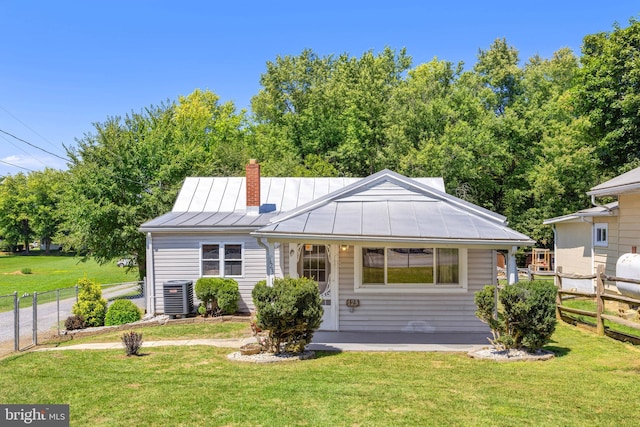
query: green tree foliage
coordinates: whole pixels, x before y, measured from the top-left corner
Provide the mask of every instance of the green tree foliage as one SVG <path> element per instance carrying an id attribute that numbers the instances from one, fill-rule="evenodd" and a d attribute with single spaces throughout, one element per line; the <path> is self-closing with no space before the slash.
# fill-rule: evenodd
<path id="1" fill-rule="evenodd" d="M 322 300 L 319 294 L 317 282 L 306 278 L 294 279 L 287 277 L 279 279 L 275 279 L 272 287 L 268 286 L 265 281 L 257 283 L 252 292 L 253 301 L 256 308 L 256 321 L 259 328 L 269 331 L 269 336 L 274 352 L 278 353 L 283 349 L 288 352 L 299 353 L 304 351 L 306 345 L 310 343 L 314 332 L 319 328 L 323 316 Z"/>
<path id="2" fill-rule="evenodd" d="M 241 173 L 246 159 L 243 135 L 244 111 L 237 115 L 232 103 L 220 105 L 216 94 L 196 90 L 189 96 L 180 98 L 178 102 L 147 108 L 142 113 L 132 113 L 123 118 L 113 117 L 104 122 L 95 124 L 95 134 L 86 134 L 68 154 L 71 159 L 69 184 L 70 188 L 64 209 L 67 214 L 65 229 L 69 231 L 66 244 L 86 253 L 102 264 L 118 258 L 132 256 L 136 259 L 140 277 L 145 276 L 145 236 L 138 231 L 140 224 L 170 210 L 182 182 L 186 176 L 237 175 Z"/>
<path id="3" fill-rule="evenodd" d="M 49 254 L 52 240 L 59 235 L 62 230 L 60 229 L 63 222 L 63 214 L 61 210 L 61 205 L 66 189 L 67 174 L 68 173 L 48 168 L 43 171 L 37 171 L 29 174 L 27 186 L 30 194 L 33 198 L 33 209 L 31 217 L 31 222 L 35 235 L 45 247 L 45 252 Z"/>
<path id="4" fill-rule="evenodd" d="M 378 170 L 383 163 L 386 140 L 384 136 L 384 114 L 395 87 L 401 83 L 403 73 L 409 68 L 411 60 L 403 49 L 399 53 L 387 48 L 377 55 L 370 51 L 357 58 L 347 55 L 319 57 L 310 50 L 303 51 L 301 55 L 280 57 L 267 64 L 267 70 L 261 77 L 262 90 L 251 101 L 257 124 L 255 131 L 260 147 L 257 157 L 261 159 L 265 172 L 271 174 L 291 174 L 295 171 L 304 175 L 311 175 L 321 171 L 350 176 L 365 176 Z M 323 155 L 324 161 L 320 160 L 316 155 Z"/>
<path id="5" fill-rule="evenodd" d="M 79 286 L 78 301 L 72 308 L 72 313 L 84 319 L 86 326 L 93 327 L 104 326 L 105 316 L 107 309 L 107 302 L 102 296 L 102 291 L 100 285 L 86 278 L 79 280 L 77 285 Z"/>
<path id="6" fill-rule="evenodd" d="M 29 192 L 27 182 L 27 176 L 22 173 L 17 173 L 19 174 L 6 176 L 0 184 L 0 233 L 7 242 L 10 247 L 14 248 L 20 244 L 24 245 L 25 250 L 29 252 L 29 245 L 34 235 L 33 224 L 33 215 L 36 208 L 36 201 L 34 195 Z"/>
<path id="7" fill-rule="evenodd" d="M 575 89 L 574 101 L 579 113 L 584 115 L 589 121 L 588 134 L 597 146 L 598 156 L 606 172 L 621 173 L 632 166 L 637 167 L 640 162 L 640 117 L 637 113 L 640 109 L 640 62 L 637 55 L 640 50 L 640 22 L 633 18 L 626 29 L 614 24 L 613 31 L 587 35 L 583 40 L 581 61 L 582 65 L 579 75 L 580 82 Z"/>

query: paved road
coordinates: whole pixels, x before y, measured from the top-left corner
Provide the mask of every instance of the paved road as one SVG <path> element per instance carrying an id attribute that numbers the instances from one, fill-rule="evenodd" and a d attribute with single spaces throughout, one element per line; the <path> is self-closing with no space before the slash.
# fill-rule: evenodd
<path id="1" fill-rule="evenodd" d="M 71 309 L 75 302 L 75 298 L 69 298 L 60 301 L 59 308 L 59 312 L 57 302 L 52 302 L 38 305 L 37 310 L 37 321 L 38 337 L 43 336 L 52 332 L 57 333 L 57 329 L 59 322 L 63 322 L 67 317 L 71 315 Z M 33 327 L 33 317 L 32 306 L 24 308 L 20 309 L 19 313 L 20 337 L 20 347 L 22 348 L 32 343 Z M 0 344 L 6 342 L 13 342 L 15 325 L 14 320 L 14 311 L 9 311 L 0 313 Z M 135 283 L 130 283 L 111 287 L 103 291 L 103 297 L 110 299 L 129 293 L 139 286 Z M 144 298 L 131 299 L 135 303 L 140 307 L 144 308 L 145 303 Z"/>

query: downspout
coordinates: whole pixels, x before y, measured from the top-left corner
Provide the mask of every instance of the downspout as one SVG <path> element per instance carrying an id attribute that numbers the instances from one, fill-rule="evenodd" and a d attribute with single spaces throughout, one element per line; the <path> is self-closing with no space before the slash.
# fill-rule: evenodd
<path id="1" fill-rule="evenodd" d="M 606 210 L 606 211 L 610 213 L 612 209 L 608 207 L 605 205 L 598 204 L 595 200 L 595 195 L 591 195 L 591 202 L 593 206 L 602 208 Z"/>
<path id="2" fill-rule="evenodd" d="M 267 276 L 266 281 L 267 279 L 267 286 L 272 287 L 275 275 L 274 256 L 274 251 L 272 246 L 268 243 L 263 242 L 262 237 L 256 239 L 259 246 L 265 249 Z"/>

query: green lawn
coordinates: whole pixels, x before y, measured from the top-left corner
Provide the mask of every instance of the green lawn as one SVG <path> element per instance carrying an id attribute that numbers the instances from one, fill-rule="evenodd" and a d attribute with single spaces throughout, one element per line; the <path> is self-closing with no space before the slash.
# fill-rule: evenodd
<path id="1" fill-rule="evenodd" d="M 71 425 L 148 426 L 184 426 L 207 425 L 243 426 L 361 426 L 476 425 L 499 426 L 621 426 L 638 424 L 637 398 L 640 394 L 640 352 L 637 348 L 563 324 L 558 326 L 553 343 L 547 347 L 559 356 L 548 362 L 499 363 L 468 358 L 465 354 L 427 353 L 320 353 L 315 360 L 274 364 L 243 364 L 229 361 L 226 357 L 232 350 L 206 347 L 171 347 L 143 349 L 144 357 L 126 357 L 123 351 L 28 352 L 0 360 L 0 403 L 69 403 L 71 412 Z M 168 333 L 173 336 L 190 335 L 193 324 Z"/>
<path id="2" fill-rule="evenodd" d="M 74 286 L 81 277 L 86 277 L 102 284 L 129 282 L 138 280 L 136 271 L 127 273 L 125 269 L 117 267 L 114 263 L 102 266 L 91 260 L 82 263 L 81 258 L 65 255 L 31 255 L 27 256 L 21 255 L 6 255 L 0 257 L 0 295 L 12 294 L 16 290 L 20 294 L 25 293 L 40 292 Z M 24 274 L 20 272 L 26 268 L 30 269 L 32 274 Z"/>
<path id="3" fill-rule="evenodd" d="M 589 300 L 576 298 L 574 299 L 563 299 L 563 305 L 569 307 L 593 312 L 594 314 L 597 310 L 596 300 Z M 609 321 L 605 319 L 604 322 L 605 328 L 611 329 L 613 331 L 620 332 L 629 335 L 640 337 L 640 330 L 635 329 Z M 582 315 L 565 312 L 563 315 L 580 321 L 581 322 L 589 324 L 595 327 L 596 325 L 596 318 Z M 607 314 L 615 316 L 617 313 L 609 310 L 605 310 L 605 314 Z"/>

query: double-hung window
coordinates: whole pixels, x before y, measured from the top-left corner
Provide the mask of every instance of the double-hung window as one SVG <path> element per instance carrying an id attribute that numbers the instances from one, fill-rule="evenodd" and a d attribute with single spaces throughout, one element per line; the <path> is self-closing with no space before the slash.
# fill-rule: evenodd
<path id="1" fill-rule="evenodd" d="M 242 244 L 230 243 L 206 243 L 201 245 L 201 276 L 207 276 L 230 277 L 239 277 L 243 275 L 243 249 Z"/>
<path id="2" fill-rule="evenodd" d="M 356 269 L 359 273 L 356 282 L 356 288 L 376 290 L 384 289 L 388 290 L 401 288 L 422 289 L 449 288 L 466 288 L 466 249 L 452 248 L 417 247 L 360 247 L 360 259 L 356 261 Z"/>
<path id="3" fill-rule="evenodd" d="M 605 247 L 608 246 L 608 223 L 594 223 L 594 246 L 601 246 Z"/>

